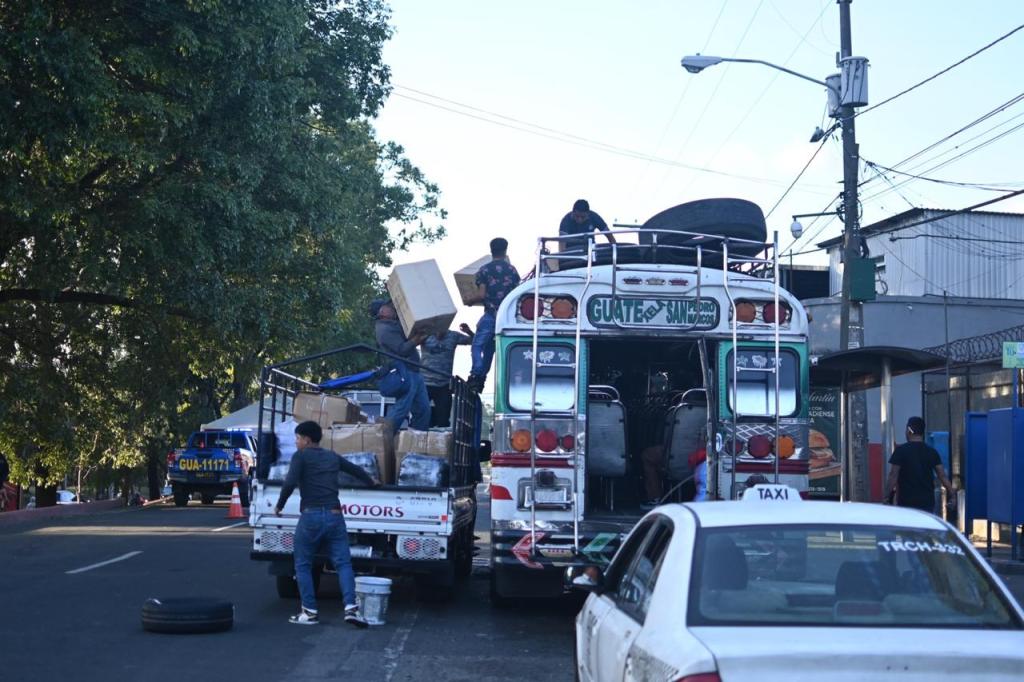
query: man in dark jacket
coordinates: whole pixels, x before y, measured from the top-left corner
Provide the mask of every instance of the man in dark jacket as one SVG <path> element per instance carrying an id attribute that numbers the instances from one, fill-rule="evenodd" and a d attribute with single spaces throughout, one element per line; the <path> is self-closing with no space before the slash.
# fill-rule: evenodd
<path id="1" fill-rule="evenodd" d="M 369 486 L 379 485 L 364 470 L 331 451 L 318 447 L 323 432 L 316 421 L 304 421 L 295 428 L 297 450 L 293 456 L 274 513 L 280 516 L 289 497 L 297 486 L 300 491 L 300 515 L 294 537 L 294 566 L 301 599 L 301 612 L 289 618 L 289 623 L 314 625 L 319 622 L 312 572 L 314 557 L 320 545 L 324 544 L 338 574 L 345 606 L 345 621 L 357 627 L 366 627 L 368 623 L 360 617 L 356 600 L 354 576 L 344 516 L 340 504 L 338 478 L 339 473 L 349 474 Z"/>
<path id="2" fill-rule="evenodd" d="M 375 337 L 379 348 L 406 361 L 407 387 L 402 394 L 395 397 L 396 401 L 387 418 L 393 425 L 393 430 L 397 431 L 405 419 L 409 417 L 409 427 L 418 430 L 427 430 L 430 425 L 431 410 L 429 397 L 418 367 L 420 363 L 420 355 L 417 347 L 426 339 L 425 335 L 419 334 L 407 339 L 397 318 L 396 310 L 390 301 L 379 299 L 370 303 L 369 312 L 375 320 Z M 394 358 L 385 358 L 385 364 L 391 362 Z"/>

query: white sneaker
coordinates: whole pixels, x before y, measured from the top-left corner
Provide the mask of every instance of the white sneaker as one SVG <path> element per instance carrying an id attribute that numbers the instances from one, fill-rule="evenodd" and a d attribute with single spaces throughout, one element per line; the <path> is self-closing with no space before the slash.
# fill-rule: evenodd
<path id="1" fill-rule="evenodd" d="M 358 608 L 356 605 L 349 605 L 345 607 L 344 621 L 358 628 L 367 628 L 369 624 L 367 621 L 360 616 Z"/>
<path id="2" fill-rule="evenodd" d="M 315 625 L 319 623 L 318 612 L 314 610 L 310 610 L 303 607 L 299 614 L 289 617 L 289 622 L 294 624 L 307 625 Z"/>

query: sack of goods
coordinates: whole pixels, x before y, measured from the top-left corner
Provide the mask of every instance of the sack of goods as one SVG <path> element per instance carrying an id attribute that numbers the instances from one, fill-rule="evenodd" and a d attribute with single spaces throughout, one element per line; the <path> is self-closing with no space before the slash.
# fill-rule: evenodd
<path id="1" fill-rule="evenodd" d="M 408 429 L 399 432 L 396 441 L 395 455 L 397 476 L 396 483 L 401 486 L 444 487 L 448 485 L 449 464 L 448 460 L 452 445 L 452 432 L 448 430 L 440 430 L 420 431 Z"/>
<path id="2" fill-rule="evenodd" d="M 324 429 L 329 429 L 335 424 L 353 424 L 365 422 L 367 418 L 362 413 L 358 402 L 334 395 L 301 392 L 296 395 L 293 405 L 293 415 L 296 422 L 315 421 Z"/>
<path id="3" fill-rule="evenodd" d="M 396 483 L 400 486 L 433 487 L 444 487 L 448 486 L 449 470 L 448 459 L 416 453 L 406 453 L 402 456 Z"/>
<path id="4" fill-rule="evenodd" d="M 361 468 L 372 478 L 376 480 L 381 480 L 379 463 L 375 453 L 369 452 L 358 452 L 338 455 Z M 338 485 L 344 487 L 366 487 L 365 483 L 348 474 L 343 472 L 339 472 L 338 477 Z"/>
<path id="5" fill-rule="evenodd" d="M 475 296 L 478 290 L 478 286 L 476 282 L 476 275 L 482 266 L 491 261 L 491 256 L 486 256 L 478 259 L 454 273 L 454 277 L 458 291 L 462 300 L 465 305 L 474 305 L 466 301 L 468 297 Z"/>
<path id="6" fill-rule="evenodd" d="M 387 287 L 405 334 L 409 337 L 420 333 L 428 335 L 448 330 L 456 314 L 456 309 L 436 261 L 429 260 L 395 266 L 387 282 Z"/>
<path id="7" fill-rule="evenodd" d="M 372 454 L 375 459 L 378 473 L 377 479 L 388 485 L 394 481 L 394 440 L 389 422 L 384 421 L 372 424 L 337 425 L 323 433 L 320 445 L 341 455 L 357 453 L 364 454 Z"/>

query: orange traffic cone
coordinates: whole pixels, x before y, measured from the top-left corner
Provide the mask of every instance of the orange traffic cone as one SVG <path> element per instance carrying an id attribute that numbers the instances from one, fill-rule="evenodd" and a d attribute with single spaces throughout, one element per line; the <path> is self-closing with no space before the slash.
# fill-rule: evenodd
<path id="1" fill-rule="evenodd" d="M 239 491 L 237 482 L 234 482 L 233 485 L 229 512 L 226 518 L 231 519 L 242 519 L 246 518 L 242 509 Z"/>

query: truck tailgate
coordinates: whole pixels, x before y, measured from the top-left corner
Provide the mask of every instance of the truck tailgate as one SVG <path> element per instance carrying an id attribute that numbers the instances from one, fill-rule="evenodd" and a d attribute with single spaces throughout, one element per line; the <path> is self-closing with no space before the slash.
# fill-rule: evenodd
<path id="1" fill-rule="evenodd" d="M 349 532 L 414 533 L 447 534 L 451 533 L 450 503 L 448 490 L 403 490 L 399 488 L 379 488 L 375 489 L 344 489 L 339 496 Z M 253 525 L 263 525 L 283 527 L 293 527 L 300 512 L 300 499 L 297 491 L 289 498 L 281 517 L 276 517 L 272 511 L 280 491 L 280 486 L 268 484 L 261 487 L 254 505 Z"/>

